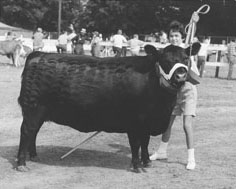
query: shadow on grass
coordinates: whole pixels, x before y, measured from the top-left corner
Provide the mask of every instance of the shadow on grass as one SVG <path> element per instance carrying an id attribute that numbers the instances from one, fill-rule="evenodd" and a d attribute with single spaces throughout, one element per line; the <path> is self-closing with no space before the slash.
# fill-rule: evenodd
<path id="1" fill-rule="evenodd" d="M 78 149 L 68 156 L 62 160 L 59 158 L 68 152 L 72 148 L 67 147 L 57 146 L 46 146 L 42 145 L 37 147 L 37 151 L 39 159 L 38 164 L 43 164 L 52 166 L 73 167 L 101 167 L 115 169 L 127 169 L 131 162 L 131 158 L 125 155 L 125 154 L 129 154 L 126 147 L 121 145 L 115 147 L 121 149 L 118 151 L 123 153 L 119 153 L 101 151 L 84 149 Z M 7 159 L 10 164 L 14 167 L 16 167 L 16 157 L 18 150 L 18 146 L 0 146 L 0 156 L 5 159 Z M 123 152 L 122 149 L 125 149 L 124 154 Z"/>
<path id="2" fill-rule="evenodd" d="M 13 64 L 9 63 L 2 63 L 1 61 L 0 66 L 5 67 L 15 67 Z"/>

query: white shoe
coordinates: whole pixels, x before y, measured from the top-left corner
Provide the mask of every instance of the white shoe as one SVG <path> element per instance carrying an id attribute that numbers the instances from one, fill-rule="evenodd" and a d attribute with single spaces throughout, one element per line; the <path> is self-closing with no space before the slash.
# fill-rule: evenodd
<path id="1" fill-rule="evenodd" d="M 190 170 L 194 170 L 196 166 L 195 160 L 192 160 L 188 161 L 186 168 L 186 169 Z"/>
<path id="2" fill-rule="evenodd" d="M 159 153 L 161 152 L 156 152 L 148 158 L 151 158 L 149 159 L 153 161 L 156 160 L 162 160 L 167 159 L 167 153 L 165 152 Z"/>

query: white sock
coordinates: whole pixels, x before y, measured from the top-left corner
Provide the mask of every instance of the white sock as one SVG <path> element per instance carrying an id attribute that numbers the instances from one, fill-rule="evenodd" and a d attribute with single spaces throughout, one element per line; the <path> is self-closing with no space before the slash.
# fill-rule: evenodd
<path id="1" fill-rule="evenodd" d="M 193 148 L 189 149 L 188 150 L 188 161 L 195 161 L 194 150 Z"/>
<path id="2" fill-rule="evenodd" d="M 166 153 L 167 152 L 168 142 L 165 142 L 161 141 L 158 151 L 160 153 Z"/>

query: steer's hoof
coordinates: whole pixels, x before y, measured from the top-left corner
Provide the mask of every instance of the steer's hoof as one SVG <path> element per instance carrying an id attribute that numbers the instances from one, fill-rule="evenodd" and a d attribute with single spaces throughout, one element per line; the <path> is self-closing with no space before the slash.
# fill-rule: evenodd
<path id="1" fill-rule="evenodd" d="M 131 167 L 130 170 L 132 172 L 137 173 L 141 173 L 141 172 L 140 168 L 135 168 Z"/>
<path id="2" fill-rule="evenodd" d="M 132 172 L 137 173 L 141 173 L 140 166 L 141 168 L 141 163 L 139 160 L 139 162 L 134 164 L 132 163 L 130 164 L 129 171 Z"/>
<path id="3" fill-rule="evenodd" d="M 23 165 L 19 166 L 18 165 L 15 169 L 20 172 L 28 172 L 30 169 L 27 167 Z"/>
<path id="4" fill-rule="evenodd" d="M 151 168 L 152 166 L 152 162 L 150 161 L 146 161 L 148 162 L 143 162 L 143 167 L 146 168 Z"/>
<path id="5" fill-rule="evenodd" d="M 40 162 L 40 158 L 37 156 L 32 156 L 31 158 L 30 156 L 30 161 L 36 162 Z"/>

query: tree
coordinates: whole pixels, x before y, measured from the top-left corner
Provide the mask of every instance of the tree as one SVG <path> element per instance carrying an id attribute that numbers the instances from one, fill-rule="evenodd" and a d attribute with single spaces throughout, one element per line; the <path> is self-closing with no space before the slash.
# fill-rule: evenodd
<path id="1" fill-rule="evenodd" d="M 89 0 L 84 10 L 77 19 L 76 22 L 81 24 L 81 26 L 86 27 L 91 30 L 98 30 L 103 33 L 107 34 L 116 32 L 118 28 L 121 28 L 128 33 L 139 32 L 149 32 L 153 31 L 153 28 L 158 26 L 158 21 L 155 17 L 155 6 L 151 6 L 156 4 L 156 0 L 150 0 L 146 1 L 140 0 L 133 0 L 129 1 L 121 0 Z"/>
<path id="2" fill-rule="evenodd" d="M 1 0 L 1 20 L 10 25 L 22 27 L 26 29 L 30 29 L 33 30 L 37 27 L 41 27 L 47 31 L 57 31 L 58 11 L 58 0 L 20 0 L 16 1 L 12 0 Z M 78 0 L 63 0 L 62 19 L 62 23 L 63 27 L 68 26 L 71 21 L 76 16 L 76 12 L 79 8 L 78 7 Z"/>
<path id="3" fill-rule="evenodd" d="M 116 32 L 118 28 L 122 28 L 127 34 L 138 33 L 150 33 L 162 29 L 166 30 L 170 21 L 175 19 L 180 21 L 184 24 L 188 23 L 193 12 L 197 10 L 202 4 L 209 4 L 211 8 L 210 12 L 206 15 L 201 15 L 197 31 L 198 35 L 235 35 L 236 27 L 236 20 L 234 19 L 236 15 L 235 9 L 236 5 L 236 1 L 232 0 L 62 0 L 62 28 L 67 28 L 72 22 L 78 30 L 84 27 L 91 31 L 97 30 L 105 34 L 110 34 Z M 0 20 L 7 24 L 33 30 L 40 25 L 45 31 L 57 31 L 58 13 L 58 0 L 0 0 Z"/>

